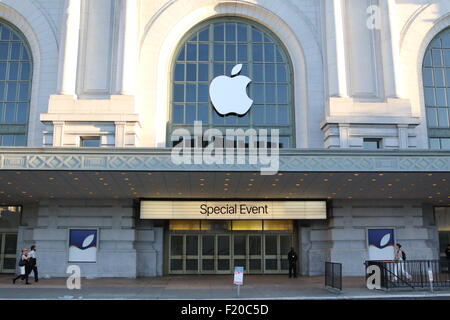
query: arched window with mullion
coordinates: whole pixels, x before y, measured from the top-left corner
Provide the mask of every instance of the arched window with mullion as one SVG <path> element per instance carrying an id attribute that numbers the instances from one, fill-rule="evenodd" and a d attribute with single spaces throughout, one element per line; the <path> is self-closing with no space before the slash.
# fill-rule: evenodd
<path id="1" fill-rule="evenodd" d="M 430 149 L 450 149 L 450 83 L 450 27 L 441 32 L 432 40 L 427 49 L 423 62 L 422 69 L 426 115 L 427 121 Z"/>
<path id="2" fill-rule="evenodd" d="M 19 30 L 4 21 L 0 21 L 0 146 L 25 146 L 27 143 L 27 137 L 32 78 L 32 56 L 27 42 Z"/>
<path id="3" fill-rule="evenodd" d="M 231 128 L 278 129 L 280 134 L 280 147 L 291 147 L 295 146 L 294 137 L 294 125 L 292 73 L 292 68 L 287 52 L 282 44 L 270 30 L 254 22 L 244 19 L 234 18 L 218 18 L 204 22 L 189 32 L 181 43 L 177 51 L 172 73 L 171 116 L 168 133 L 180 127 L 189 128 L 197 121 L 202 121 L 203 129 L 214 128 L 224 129 Z M 252 109 L 244 115 L 240 116 L 232 114 L 225 116 L 220 115 L 213 107 L 209 94 L 209 85 L 214 78 L 221 75 L 230 76 L 232 68 L 238 64 L 242 64 L 243 68 L 240 74 L 249 77 L 252 81 L 248 87 L 248 94 L 253 101 Z"/>

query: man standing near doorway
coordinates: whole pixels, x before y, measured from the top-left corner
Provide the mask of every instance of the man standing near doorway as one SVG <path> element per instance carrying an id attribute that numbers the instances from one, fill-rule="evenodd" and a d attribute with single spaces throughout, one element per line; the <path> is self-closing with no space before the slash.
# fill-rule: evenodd
<path id="1" fill-rule="evenodd" d="M 35 282 L 38 282 L 38 272 L 37 265 L 36 250 L 36 246 L 34 245 L 31 246 L 31 251 L 29 252 L 30 262 L 30 270 L 29 272 L 33 271 L 35 280 Z"/>
<path id="2" fill-rule="evenodd" d="M 292 276 L 292 272 L 294 274 L 294 278 L 298 277 L 297 276 L 297 260 L 298 258 L 296 253 L 293 247 L 291 247 L 291 249 L 288 254 L 289 272 L 289 278 L 293 277 Z"/>

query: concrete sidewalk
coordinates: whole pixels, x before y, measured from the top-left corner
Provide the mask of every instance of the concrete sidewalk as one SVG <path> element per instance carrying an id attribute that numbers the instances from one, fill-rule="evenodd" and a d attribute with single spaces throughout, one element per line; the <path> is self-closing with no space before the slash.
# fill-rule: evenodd
<path id="1" fill-rule="evenodd" d="M 19 281 L 12 285 L 12 276 L 1 275 L 0 280 L 0 299 L 153 299 L 237 299 L 237 291 L 233 283 L 233 275 L 172 276 L 134 279 L 118 279 L 114 278 L 94 279 L 81 279 L 81 290 L 67 290 L 65 278 L 41 279 L 37 284 L 30 278 L 31 285 L 26 285 Z M 240 299 L 312 299 L 317 300 L 334 299 L 450 299 L 450 289 L 433 293 L 429 291 L 371 291 L 364 287 L 365 281 L 363 277 L 343 277 L 343 291 L 337 293 L 324 289 L 324 277 L 301 277 L 290 280 L 287 276 L 273 275 L 246 275 L 241 290 Z"/>

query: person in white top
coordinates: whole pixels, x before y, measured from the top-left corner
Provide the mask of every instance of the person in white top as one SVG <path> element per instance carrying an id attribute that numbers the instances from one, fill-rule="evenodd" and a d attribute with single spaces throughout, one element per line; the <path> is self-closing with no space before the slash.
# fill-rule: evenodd
<path id="1" fill-rule="evenodd" d="M 38 270 L 37 265 L 36 250 L 36 246 L 34 245 L 32 245 L 30 249 L 32 250 L 29 252 L 30 262 L 30 274 L 32 270 L 33 271 L 35 280 L 35 282 L 38 282 Z"/>

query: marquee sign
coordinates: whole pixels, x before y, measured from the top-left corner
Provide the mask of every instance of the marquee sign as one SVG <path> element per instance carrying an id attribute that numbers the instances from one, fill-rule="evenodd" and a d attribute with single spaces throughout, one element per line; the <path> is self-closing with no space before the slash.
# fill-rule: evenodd
<path id="1" fill-rule="evenodd" d="M 267 219 L 326 219 L 326 214 L 327 210 L 326 201 L 169 201 L 162 201 L 142 200 L 140 204 L 140 219 L 224 219 L 228 220 Z"/>

